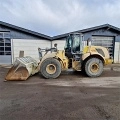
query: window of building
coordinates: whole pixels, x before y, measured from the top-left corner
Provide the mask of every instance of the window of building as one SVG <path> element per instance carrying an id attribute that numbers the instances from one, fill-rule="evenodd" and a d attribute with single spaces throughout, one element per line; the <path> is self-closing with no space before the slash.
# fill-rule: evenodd
<path id="1" fill-rule="evenodd" d="M 0 32 L 0 55 L 11 55 L 11 45 L 10 32 Z"/>

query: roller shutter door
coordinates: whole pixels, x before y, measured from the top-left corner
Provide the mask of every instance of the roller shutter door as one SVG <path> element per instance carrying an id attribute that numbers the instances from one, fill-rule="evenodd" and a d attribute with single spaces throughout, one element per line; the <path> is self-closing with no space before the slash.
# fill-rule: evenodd
<path id="1" fill-rule="evenodd" d="M 113 58 L 114 48 L 114 43 L 113 45 L 114 41 L 114 37 L 110 37 L 98 36 L 92 36 L 92 39 L 91 44 L 97 46 L 103 46 L 108 48 L 109 50 L 110 56 L 112 56 Z"/>

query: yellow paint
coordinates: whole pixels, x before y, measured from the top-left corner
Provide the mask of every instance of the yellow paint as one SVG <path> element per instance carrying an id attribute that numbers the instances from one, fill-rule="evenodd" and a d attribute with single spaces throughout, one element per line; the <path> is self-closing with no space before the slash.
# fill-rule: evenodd
<path id="1" fill-rule="evenodd" d="M 103 60 L 104 64 L 105 65 L 112 64 L 113 60 L 114 59 L 110 59 L 110 57 L 108 49 L 104 47 L 100 46 L 86 46 L 85 48 L 84 46 L 82 58 L 83 61 L 87 58 L 92 55 L 97 56 L 101 56 L 99 57 L 103 58 L 104 62 Z M 103 51 L 105 56 L 103 56 L 99 53 L 98 53 L 96 49 L 98 48 L 98 49 L 102 49 L 102 51 Z"/>
<path id="2" fill-rule="evenodd" d="M 107 49 L 103 47 L 99 46 L 85 46 L 83 50 L 82 61 L 84 61 L 84 60 L 92 55 L 93 56 L 101 56 L 99 57 L 103 58 L 104 65 L 107 65 L 112 63 L 113 61 L 114 60 L 110 59 L 109 53 Z M 59 60 L 61 64 L 62 68 L 62 72 L 64 70 L 68 70 L 69 63 L 69 59 L 65 56 L 65 51 L 63 50 L 59 50 L 56 52 L 50 53 L 45 55 L 42 59 L 40 63 L 41 64 L 43 60 L 44 60 L 48 58 L 55 58 Z M 72 58 L 72 69 L 76 70 L 78 70 L 76 71 L 81 70 L 81 65 L 80 61 L 74 61 Z M 106 56 L 103 56 L 99 53 L 97 52 L 96 48 L 102 49 L 105 55 Z"/>
<path id="3" fill-rule="evenodd" d="M 89 46 L 85 46 L 83 50 L 83 54 L 87 53 L 88 51 L 89 53 Z"/>
<path id="4" fill-rule="evenodd" d="M 105 59 L 105 65 L 108 65 L 113 63 L 113 59 Z"/>
<path id="5" fill-rule="evenodd" d="M 81 70 L 81 65 L 80 61 L 72 61 L 72 69 L 77 70 L 75 71 Z"/>
<path id="6" fill-rule="evenodd" d="M 62 70 L 67 70 L 68 68 L 68 61 L 69 61 L 67 57 L 65 55 L 65 51 L 63 50 L 58 50 L 56 54 L 55 58 L 62 60 L 60 61 L 62 66 Z"/>
<path id="7" fill-rule="evenodd" d="M 67 70 L 68 68 L 68 61 L 69 61 L 67 57 L 65 55 L 65 51 L 63 50 L 59 50 L 56 52 L 51 52 L 53 53 L 50 52 L 44 55 L 42 59 L 39 64 L 39 70 L 41 65 L 41 64 L 45 59 L 50 58 L 55 58 L 59 60 L 61 64 L 62 68 L 62 70 Z"/>

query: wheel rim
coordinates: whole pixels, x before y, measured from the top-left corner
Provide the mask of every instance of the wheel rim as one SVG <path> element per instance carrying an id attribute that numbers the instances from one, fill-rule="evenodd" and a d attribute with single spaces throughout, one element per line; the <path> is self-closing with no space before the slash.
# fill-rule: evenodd
<path id="1" fill-rule="evenodd" d="M 92 64 L 90 68 L 91 72 L 96 73 L 97 73 L 99 69 L 99 65 L 95 63 L 93 64 Z"/>
<path id="2" fill-rule="evenodd" d="M 54 74 L 56 71 L 56 66 L 54 64 L 50 64 L 48 65 L 47 65 L 46 69 L 47 73 L 52 74 Z"/>

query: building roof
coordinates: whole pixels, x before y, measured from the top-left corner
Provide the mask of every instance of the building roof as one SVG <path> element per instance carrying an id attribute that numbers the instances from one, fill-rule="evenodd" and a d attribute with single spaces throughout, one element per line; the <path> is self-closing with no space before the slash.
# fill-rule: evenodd
<path id="1" fill-rule="evenodd" d="M 63 34 L 51 37 L 37 32 L 33 31 L 20 27 L 14 25 L 4 22 L 0 21 L 0 25 L 2 25 L 6 27 L 21 31 L 22 32 L 24 32 L 35 36 L 44 38 L 48 40 L 52 40 L 64 38 L 69 34 L 72 33 L 84 33 L 92 31 L 103 28 L 111 29 L 119 33 L 120 33 L 120 28 L 113 26 L 109 24 L 106 24 L 102 25 L 89 28 L 75 31 Z"/>
<path id="2" fill-rule="evenodd" d="M 0 25 L 2 25 L 13 29 L 18 30 L 22 32 L 24 32 L 35 36 L 44 38 L 50 40 L 51 40 L 51 37 L 37 32 L 33 31 L 20 27 L 14 25 L 4 22 L 0 21 Z"/>
<path id="3" fill-rule="evenodd" d="M 105 24 L 103 25 L 97 26 L 85 29 L 80 30 L 67 33 L 60 35 L 59 35 L 52 37 L 53 40 L 63 38 L 67 36 L 68 34 L 73 33 L 85 33 L 91 31 L 97 30 L 98 29 L 105 28 L 112 29 L 120 33 L 120 28 L 113 26 L 109 24 Z"/>

